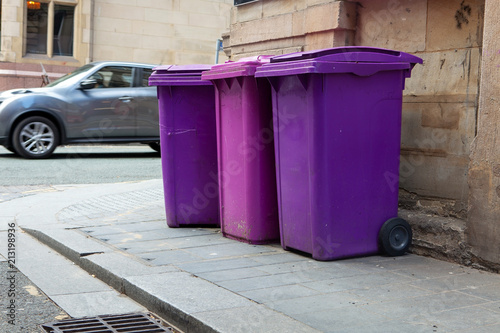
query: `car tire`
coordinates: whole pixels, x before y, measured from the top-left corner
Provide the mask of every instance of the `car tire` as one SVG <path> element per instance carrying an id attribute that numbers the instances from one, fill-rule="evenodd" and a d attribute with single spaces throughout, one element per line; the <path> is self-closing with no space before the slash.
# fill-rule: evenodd
<path id="1" fill-rule="evenodd" d="M 150 147 L 151 148 L 156 151 L 156 152 L 161 153 L 161 149 L 160 144 L 159 142 L 152 142 L 148 144 Z"/>
<path id="2" fill-rule="evenodd" d="M 412 231 L 410 226 L 407 221 L 403 219 L 398 217 L 387 220 L 380 229 L 378 238 L 380 246 L 383 252 L 390 256 L 400 256 L 407 252 L 411 244 L 412 240 Z"/>
<path id="3" fill-rule="evenodd" d="M 23 157 L 33 159 L 40 159 L 49 157 L 53 153 L 59 142 L 59 132 L 54 123 L 45 117 L 37 116 L 33 116 L 25 119 L 20 122 L 15 126 L 12 137 L 12 142 L 13 148 L 17 154 Z"/>
<path id="4" fill-rule="evenodd" d="M 4 148 L 13 153 L 17 155 L 17 153 L 14 149 L 14 148 L 10 146 L 8 146 L 4 147 Z"/>

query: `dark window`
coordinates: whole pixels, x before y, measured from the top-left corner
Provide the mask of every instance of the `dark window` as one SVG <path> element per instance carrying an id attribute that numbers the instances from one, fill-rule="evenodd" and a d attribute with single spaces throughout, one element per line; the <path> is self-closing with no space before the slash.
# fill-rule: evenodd
<path id="1" fill-rule="evenodd" d="M 73 37 L 74 7 L 70 6 L 56 5 L 54 7 L 54 32 L 53 55 L 73 56 Z"/>
<path id="2" fill-rule="evenodd" d="M 252 2 L 259 1 L 257 0 L 234 0 L 234 5 L 236 6 Z"/>
<path id="3" fill-rule="evenodd" d="M 149 78 L 153 71 L 152 69 L 144 68 L 142 70 L 142 82 L 141 86 L 144 87 L 149 87 Z"/>
<path id="4" fill-rule="evenodd" d="M 96 88 L 116 88 L 131 87 L 133 78 L 132 73 L 132 67 L 113 66 L 109 66 L 101 69 L 89 77 L 89 78 L 97 80 Z"/>
<path id="5" fill-rule="evenodd" d="M 1 31 L 1 20 L 2 6 L 2 1 L 0 0 L 0 33 Z"/>
<path id="6" fill-rule="evenodd" d="M 37 6 L 28 6 L 27 15 L 27 24 L 26 47 L 26 53 L 47 54 L 47 38 L 48 16 L 48 3 L 37 3 Z"/>
<path id="7" fill-rule="evenodd" d="M 43 54 L 49 54 L 57 56 L 73 56 L 74 15 L 75 7 L 73 6 L 54 4 L 54 10 L 49 13 L 49 4 L 35 1 L 28 1 L 27 6 L 27 20 L 26 43 L 26 53 Z M 53 43 L 52 50 L 47 50 L 48 41 L 47 37 L 49 33 L 53 33 Z M 48 31 L 49 21 L 53 20 L 53 31 Z"/>

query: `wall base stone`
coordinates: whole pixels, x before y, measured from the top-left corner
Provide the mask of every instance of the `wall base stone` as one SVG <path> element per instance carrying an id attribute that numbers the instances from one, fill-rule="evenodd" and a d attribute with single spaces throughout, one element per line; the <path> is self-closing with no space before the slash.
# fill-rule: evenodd
<path id="1" fill-rule="evenodd" d="M 34 64 L 24 63 L 0 62 L 0 91 L 21 88 L 33 88 L 42 86 L 43 82 L 42 77 L 43 71 L 41 65 L 38 63 Z M 50 81 L 53 81 L 77 68 L 75 66 L 49 65 L 45 64 L 44 67 Z"/>
<path id="2" fill-rule="evenodd" d="M 473 254 L 472 248 L 468 244 L 466 238 L 467 226 L 467 220 L 453 217 L 445 217 L 428 213 L 424 211 L 418 211 L 399 208 L 399 216 L 408 221 L 412 228 L 413 234 L 412 246 L 410 248 L 410 253 L 431 257 L 440 260 L 448 261 L 475 268 L 496 273 L 500 273 L 500 265 L 483 259 Z"/>

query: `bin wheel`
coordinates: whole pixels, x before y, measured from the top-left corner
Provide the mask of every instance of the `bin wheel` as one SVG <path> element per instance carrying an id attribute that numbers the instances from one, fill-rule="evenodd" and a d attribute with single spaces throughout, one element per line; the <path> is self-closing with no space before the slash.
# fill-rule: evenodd
<path id="1" fill-rule="evenodd" d="M 412 231 L 410 226 L 407 221 L 403 219 L 398 217 L 399 218 L 393 218 L 386 221 L 381 228 L 379 232 L 379 242 L 383 251 L 390 256 L 399 256 L 403 255 L 407 251 L 411 244 L 412 238 Z"/>

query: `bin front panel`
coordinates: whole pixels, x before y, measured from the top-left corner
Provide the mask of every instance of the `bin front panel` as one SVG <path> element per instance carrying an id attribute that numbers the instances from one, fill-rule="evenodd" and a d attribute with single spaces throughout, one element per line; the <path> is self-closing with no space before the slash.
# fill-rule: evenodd
<path id="1" fill-rule="evenodd" d="M 314 182 L 314 174 L 310 167 L 311 154 L 313 141 L 311 136 L 313 131 L 310 112 L 314 111 L 314 98 L 304 86 L 318 82 L 310 78 L 295 76 L 272 78 L 274 84 L 273 93 L 273 108 L 277 177 L 281 243 L 284 248 L 291 248 L 312 254 L 314 241 L 311 229 L 313 221 L 311 202 L 311 186 Z"/>
<path id="2" fill-rule="evenodd" d="M 315 236 L 316 246 L 313 256 L 319 259 L 330 259 L 378 253 L 377 239 L 380 228 L 386 220 L 397 216 L 400 141 L 402 96 L 401 83 L 404 79 L 402 71 L 393 71 L 362 78 L 350 74 L 338 75 L 326 75 L 323 79 L 325 93 L 323 105 L 318 108 L 316 123 L 325 125 L 316 131 L 316 151 L 312 168 L 316 169 L 322 180 L 318 184 L 313 195 L 315 206 L 316 220 L 325 224 L 313 224 L 313 232 Z M 327 223 L 332 223 L 334 227 L 330 228 Z M 327 133 L 323 138 L 321 133 Z"/>
<path id="3" fill-rule="evenodd" d="M 291 248 L 310 253 L 318 260 L 327 260 L 378 253 L 377 237 L 381 226 L 388 219 L 397 215 L 399 162 L 400 139 L 403 71 L 388 71 L 365 77 L 348 74 L 327 74 L 295 75 L 270 78 L 274 88 L 274 113 L 278 121 L 279 131 L 276 137 L 276 148 L 282 242 L 283 248 Z M 294 114 L 295 118 L 284 118 L 282 114 Z"/>
<path id="4" fill-rule="evenodd" d="M 218 204 L 218 186 L 216 140 L 215 106 L 214 88 L 211 84 L 201 86 L 159 86 L 160 132 L 162 163 L 167 224 L 172 227 L 197 224 L 208 225 L 219 225 Z"/>
<path id="5" fill-rule="evenodd" d="M 279 226 L 278 219 L 272 123 L 271 91 L 269 84 L 265 79 L 258 82 L 253 76 L 222 78 L 214 81 L 217 88 L 217 112 L 218 130 L 217 128 L 219 163 L 221 228 L 224 236 L 255 244 L 265 243 L 279 239 Z"/>

